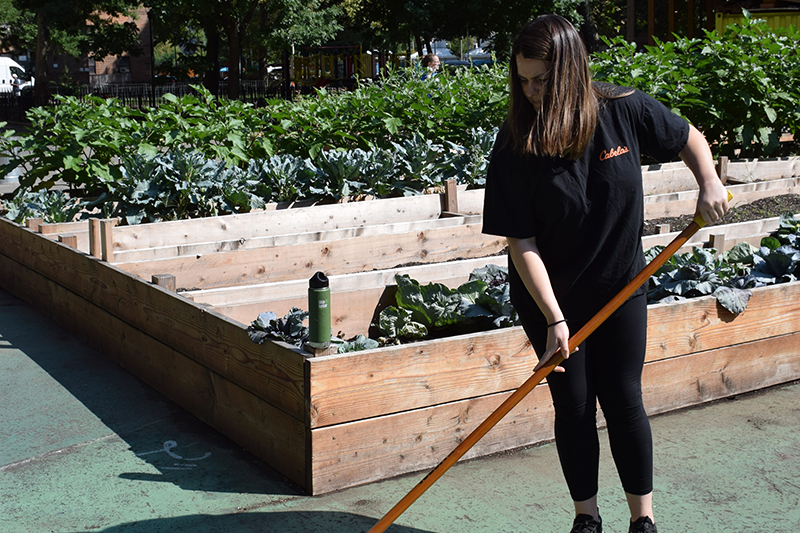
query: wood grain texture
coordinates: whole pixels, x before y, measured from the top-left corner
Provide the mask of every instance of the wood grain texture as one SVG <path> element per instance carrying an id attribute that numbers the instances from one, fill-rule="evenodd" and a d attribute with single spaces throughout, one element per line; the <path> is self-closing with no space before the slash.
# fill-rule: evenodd
<path id="1" fill-rule="evenodd" d="M 248 238 L 238 237 L 232 240 L 183 244 L 153 248 L 115 251 L 113 262 L 118 263 L 164 259 L 186 256 L 193 256 L 223 252 L 232 252 L 262 248 L 284 247 L 298 244 L 315 243 L 350 239 L 355 237 L 378 236 L 386 235 L 390 239 L 392 234 L 426 232 L 431 230 L 481 222 L 480 216 L 467 216 L 457 219 L 439 219 L 412 221 L 378 225 L 374 224 L 301 233 L 274 235 Z"/>
<path id="2" fill-rule="evenodd" d="M 537 359 L 522 329 L 518 327 L 350 354 L 316 358 L 310 361 L 311 427 L 319 427 L 412 409 L 514 389 L 527 378 Z M 754 289 L 747 311 L 736 317 L 719 306 L 713 297 L 692 299 L 681 302 L 651 306 L 648 310 L 648 329 L 647 360 L 654 361 L 720 348 L 734 343 L 742 343 L 800 331 L 800 283 Z"/>
<path id="3" fill-rule="evenodd" d="M 342 488 L 374 481 L 435 466 L 457 446 L 459 442 L 495 410 L 510 393 L 500 393 L 392 415 L 379 417 L 312 430 L 312 447 L 314 451 L 311 469 L 313 473 L 313 494 L 321 494 Z M 536 388 L 465 455 L 465 459 L 472 458 L 553 439 L 553 413 L 547 385 L 543 384 Z"/>
<path id="4" fill-rule="evenodd" d="M 714 297 L 697 298 L 675 303 L 653 305 L 648 307 L 648 332 L 647 355 L 648 361 L 670 358 L 685 354 L 709 350 L 731 345 L 793 333 L 800 330 L 800 282 L 752 289 L 752 296 L 745 311 L 738 316 L 732 314 L 720 306 Z"/>
<path id="5" fill-rule="evenodd" d="M 0 286 L 48 316 L 67 330 L 208 424 L 215 428 L 300 485 L 306 486 L 306 436 L 305 423 L 272 406 L 264 400 L 100 308 L 87 300 L 15 261 L 0 255 Z"/>
<path id="6" fill-rule="evenodd" d="M 534 351 L 521 328 L 511 328 L 472 335 L 466 335 L 374 350 L 309 359 L 310 393 L 310 425 L 314 428 L 397 412 L 515 389 L 529 376 L 537 361 Z"/>
<path id="7" fill-rule="evenodd" d="M 0 252 L 80 296 L 141 331 L 145 331 L 159 341 L 247 389 L 299 420 L 306 417 L 303 371 L 303 354 L 287 345 L 278 343 L 254 344 L 241 325 L 211 310 L 207 310 L 162 288 L 136 278 L 113 266 L 41 236 L 4 219 L 0 219 Z"/>
<path id="8" fill-rule="evenodd" d="M 506 245 L 505 239 L 482 234 L 480 223 L 404 234 L 357 237 L 344 240 L 291 245 L 277 248 L 263 248 L 142 262 L 120 263 L 116 266 L 147 280 L 153 274 L 166 272 L 175 275 L 179 289 L 243 285 L 275 281 L 309 278 L 318 270 L 333 275 L 392 268 L 409 263 L 438 263 L 460 258 L 484 257 L 502 251 Z"/>
<path id="9" fill-rule="evenodd" d="M 725 187 L 732 193 L 734 198 L 731 203 L 732 207 L 745 205 L 764 198 L 786 194 L 800 194 L 800 177 L 787 178 L 734 185 L 729 185 Z M 687 191 L 673 192 L 664 194 L 645 196 L 645 220 L 659 218 L 694 214 L 699 190 L 693 189 Z"/>
<path id="10" fill-rule="evenodd" d="M 314 495 L 355 485 L 434 467 L 502 403 L 510 393 L 499 393 L 415 410 L 316 429 L 312 430 Z M 643 398 L 649 415 L 686 407 L 797 379 L 800 375 L 800 333 L 647 363 L 643 375 Z M 546 383 L 535 389 L 466 454 L 464 458 L 472 458 L 553 439 L 553 411 Z M 598 411 L 598 425 L 604 426 L 602 413 Z"/>
<path id="11" fill-rule="evenodd" d="M 377 314 L 387 305 L 396 305 L 395 294 L 396 289 L 395 274 L 407 274 L 423 284 L 435 282 L 454 288 L 468 281 L 470 272 L 490 264 L 507 266 L 507 256 L 491 257 L 441 263 L 330 277 L 332 325 L 334 335 L 341 331 L 347 339 L 361 333 L 367 335 L 371 323 L 377 322 Z M 226 316 L 243 323 L 250 323 L 262 312 L 271 311 L 282 317 L 293 307 L 308 308 L 307 296 L 308 284 L 306 280 L 258 284 L 250 287 L 235 287 L 187 292 L 183 295 L 212 308 Z"/>
<path id="12" fill-rule="evenodd" d="M 738 343 L 716 349 L 645 364 L 643 375 L 643 398 L 648 414 L 661 413 L 790 381 L 800 378 L 800 333 L 794 333 L 767 338 L 753 342 Z"/>

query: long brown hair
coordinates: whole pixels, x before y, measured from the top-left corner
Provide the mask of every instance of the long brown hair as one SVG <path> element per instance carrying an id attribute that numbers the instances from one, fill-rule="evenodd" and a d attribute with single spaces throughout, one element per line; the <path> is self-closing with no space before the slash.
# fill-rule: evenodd
<path id="1" fill-rule="evenodd" d="M 576 159 L 582 155 L 591 141 L 597 123 L 598 99 L 592 85 L 587 53 L 579 34 L 567 20 L 557 15 L 544 15 L 527 23 L 520 31 L 513 44 L 510 65 L 510 107 L 507 121 L 513 148 L 517 153 Z M 525 96 L 517 72 L 516 58 L 519 53 L 525 58 L 546 61 L 552 64 L 548 78 L 544 85 L 543 97 L 538 113 Z"/>

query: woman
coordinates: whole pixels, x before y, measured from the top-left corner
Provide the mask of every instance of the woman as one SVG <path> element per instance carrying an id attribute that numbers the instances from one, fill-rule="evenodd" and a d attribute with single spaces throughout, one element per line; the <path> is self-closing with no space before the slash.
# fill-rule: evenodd
<path id="1" fill-rule="evenodd" d="M 727 212 L 727 194 L 716 175 L 710 151 L 701 133 L 650 97 L 637 91 L 592 82 L 585 49 L 577 31 L 563 18 L 548 14 L 525 25 L 513 44 L 510 74 L 511 101 L 508 116 L 495 142 L 487 180 L 483 232 L 507 237 L 509 248 L 509 272 L 512 299 L 526 332 L 540 358 L 536 370 L 558 353 L 568 359 L 547 379 L 556 412 L 555 433 L 559 457 L 576 512 L 572 532 L 595 533 L 603 531 L 597 505 L 599 448 L 595 410 L 598 400 L 606 420 L 611 448 L 631 513 L 630 532 L 656 532 L 652 503 L 652 441 L 649 423 L 642 404 L 641 377 L 645 353 L 647 319 L 645 288 L 641 288 L 570 356 L 567 346 L 571 331 L 576 332 L 645 266 L 641 241 L 643 221 L 642 153 L 666 162 L 679 155 L 695 175 L 700 188 L 697 211 L 710 224 Z"/>

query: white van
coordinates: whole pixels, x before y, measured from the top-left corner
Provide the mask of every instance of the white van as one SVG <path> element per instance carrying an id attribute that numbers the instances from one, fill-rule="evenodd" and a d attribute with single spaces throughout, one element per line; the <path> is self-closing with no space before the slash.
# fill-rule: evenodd
<path id="1" fill-rule="evenodd" d="M 0 94 L 13 92 L 12 80 L 13 80 L 12 74 L 16 74 L 20 81 L 20 90 L 24 91 L 33 87 L 35 81 L 33 77 L 28 78 L 23 67 L 9 57 L 0 57 Z"/>

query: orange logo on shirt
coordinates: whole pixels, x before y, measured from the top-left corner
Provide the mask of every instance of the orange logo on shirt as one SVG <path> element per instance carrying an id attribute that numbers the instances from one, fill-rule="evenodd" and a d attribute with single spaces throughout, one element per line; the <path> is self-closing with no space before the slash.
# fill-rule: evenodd
<path id="1" fill-rule="evenodd" d="M 600 160 L 603 161 L 625 154 L 629 152 L 629 148 L 627 146 L 623 147 L 618 146 L 617 148 L 609 150 L 603 150 L 600 155 Z"/>

